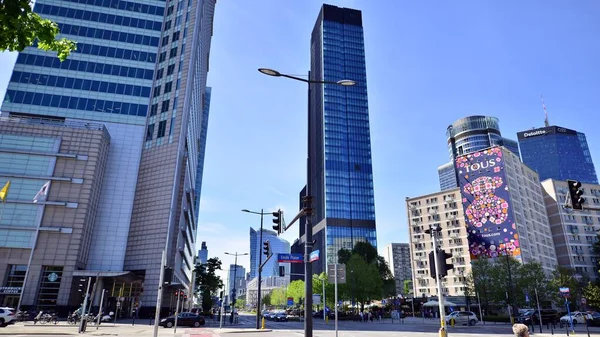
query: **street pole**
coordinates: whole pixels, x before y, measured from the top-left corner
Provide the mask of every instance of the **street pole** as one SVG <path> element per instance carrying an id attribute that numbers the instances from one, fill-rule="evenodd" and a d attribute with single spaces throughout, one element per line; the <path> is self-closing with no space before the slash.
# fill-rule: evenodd
<path id="1" fill-rule="evenodd" d="M 99 312 L 98 317 L 96 325 L 96 330 L 98 330 L 101 321 L 102 315 L 102 311 L 104 295 L 105 295 L 105 291 L 106 290 L 102 289 L 101 302 L 100 301 Z"/>
<path id="2" fill-rule="evenodd" d="M 335 263 L 334 266 L 334 277 L 335 281 L 334 290 L 334 297 L 335 317 L 335 336 L 338 337 L 338 307 L 337 309 L 338 303 L 338 284 L 337 267 L 337 263 Z"/>
<path id="3" fill-rule="evenodd" d="M 312 214 L 307 214 L 305 225 L 305 233 L 306 237 L 305 244 L 304 260 L 305 268 L 305 313 L 304 328 L 305 332 L 304 337 L 313 337 L 313 327 L 312 304 L 313 304 L 312 297 L 312 265 L 310 261 L 310 252 L 312 245 Z M 308 184 L 307 187 L 307 192 L 305 208 L 312 208 L 312 198 L 308 193 Z"/>
<path id="4" fill-rule="evenodd" d="M 156 306 L 155 311 L 155 320 L 153 330 L 153 337 L 158 337 L 158 326 L 160 319 L 160 311 L 162 303 L 162 297 L 164 281 L 164 272 L 166 261 L 166 250 L 162 250 L 162 255 L 159 276 L 158 293 Z"/>
<path id="5" fill-rule="evenodd" d="M 87 322 L 87 320 L 85 316 L 85 313 L 87 305 L 90 288 L 91 282 L 92 277 L 88 277 L 88 284 L 86 289 L 86 293 L 84 299 L 84 304 L 83 302 L 81 317 L 79 329 L 79 333 L 81 333 L 85 332 L 85 330 L 84 326 Z"/>
<path id="6" fill-rule="evenodd" d="M 261 303 L 261 288 L 262 256 L 263 234 L 263 223 L 264 211 L 262 208 L 260 214 L 261 220 L 259 240 L 260 241 L 258 249 L 259 260 L 258 277 L 257 295 L 256 320 L 256 330 L 260 329 L 261 325 L 261 311 L 260 307 Z"/>
<path id="7" fill-rule="evenodd" d="M 438 231 L 432 228 L 432 236 L 434 245 L 433 250 L 434 254 L 435 266 L 436 273 L 435 278 L 437 282 L 438 302 L 439 306 L 440 326 L 441 326 L 440 331 L 440 337 L 446 337 L 447 333 L 445 327 L 445 315 L 444 297 L 442 293 L 442 286 L 441 282 L 442 280 L 439 276 L 439 271 L 441 270 L 441 266 L 437 257 L 438 251 L 437 252 L 438 247 L 438 243 L 437 239 Z"/>

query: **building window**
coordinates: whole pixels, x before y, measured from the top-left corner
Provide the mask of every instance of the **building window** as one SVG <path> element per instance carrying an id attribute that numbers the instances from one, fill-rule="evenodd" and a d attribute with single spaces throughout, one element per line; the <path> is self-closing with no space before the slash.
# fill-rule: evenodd
<path id="1" fill-rule="evenodd" d="M 157 138 L 161 138 L 165 136 L 166 126 L 166 121 L 160 121 L 159 124 L 158 129 L 158 133 Z"/>
<path id="2" fill-rule="evenodd" d="M 39 290 L 38 289 L 37 303 L 38 309 L 44 310 L 53 309 L 56 307 L 60 286 L 62 278 L 63 267 L 55 266 L 43 266 Z"/>

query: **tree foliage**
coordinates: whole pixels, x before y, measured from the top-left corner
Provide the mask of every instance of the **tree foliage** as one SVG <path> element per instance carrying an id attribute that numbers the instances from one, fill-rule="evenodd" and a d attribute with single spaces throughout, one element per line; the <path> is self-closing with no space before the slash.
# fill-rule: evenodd
<path id="1" fill-rule="evenodd" d="M 209 258 L 206 264 L 197 265 L 195 269 L 195 287 L 194 291 L 197 296 L 202 296 L 202 305 L 203 311 L 209 311 L 212 306 L 212 296 L 216 296 L 219 289 L 223 288 L 223 283 L 220 277 L 216 273 L 217 270 L 221 270 L 222 262 L 217 258 Z"/>
<path id="2" fill-rule="evenodd" d="M 63 61 L 70 55 L 71 51 L 76 50 L 76 42 L 64 38 L 56 39 L 59 32 L 58 24 L 50 20 L 41 18 L 38 14 L 33 13 L 30 0 L 0 0 L 0 42 L 0 50 L 17 51 L 21 51 L 37 42 L 37 47 L 43 50 L 56 52 L 59 59 Z"/>
<path id="3" fill-rule="evenodd" d="M 270 295 L 271 299 L 271 304 L 277 306 L 285 306 L 287 303 L 287 296 L 286 291 L 282 288 L 277 288 L 272 291 Z"/>

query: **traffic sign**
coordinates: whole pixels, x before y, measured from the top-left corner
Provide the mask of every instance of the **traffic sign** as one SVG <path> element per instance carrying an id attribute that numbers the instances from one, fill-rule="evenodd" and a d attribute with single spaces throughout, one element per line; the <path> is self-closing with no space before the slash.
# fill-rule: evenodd
<path id="1" fill-rule="evenodd" d="M 346 282 L 346 265 L 344 264 L 337 264 L 337 283 L 340 284 L 345 284 Z M 329 283 L 334 283 L 336 282 L 335 278 L 335 274 L 336 264 L 328 264 L 327 268 L 328 280 Z"/>
<path id="2" fill-rule="evenodd" d="M 316 250 L 312 252 L 311 251 L 309 261 L 312 262 L 319 260 L 319 255 L 320 251 L 318 250 Z"/>
<path id="3" fill-rule="evenodd" d="M 278 262 L 285 263 L 303 263 L 303 254 L 298 254 L 292 253 L 294 254 L 278 254 Z"/>

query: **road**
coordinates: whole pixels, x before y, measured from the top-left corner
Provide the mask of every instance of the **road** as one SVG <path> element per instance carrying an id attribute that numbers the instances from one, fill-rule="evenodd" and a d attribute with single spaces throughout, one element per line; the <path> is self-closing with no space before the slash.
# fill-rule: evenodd
<path id="1" fill-rule="evenodd" d="M 270 337 L 300 337 L 304 335 L 303 322 L 280 322 L 266 321 L 266 331 L 255 330 L 255 316 L 247 315 L 240 315 L 239 323 L 234 325 L 224 324 L 223 329 L 219 329 L 218 321 L 208 320 L 206 327 L 195 329 L 179 327 L 175 333 L 174 329 L 159 328 L 159 337 L 225 337 Z M 427 320 L 409 317 L 404 323 L 393 322 L 389 320 L 365 323 L 343 321 L 339 322 L 339 337 L 438 337 L 439 321 L 431 319 Z M 19 323 L 5 328 L 0 328 L 0 336 L 20 337 L 25 336 L 63 337 L 77 335 L 77 327 L 59 323 L 58 325 L 36 325 Z M 153 333 L 153 328 L 148 320 L 138 320 L 133 327 L 130 321 L 122 321 L 116 324 L 102 324 L 97 331 L 95 326 L 89 326 L 86 333 L 81 336 L 151 337 Z M 475 337 L 480 334 L 492 337 L 503 337 L 512 336 L 510 324 L 487 324 L 470 327 L 466 326 L 448 327 L 449 337 Z M 321 319 L 314 319 L 314 337 L 335 337 L 334 324 L 332 320 L 327 325 Z M 576 336 L 588 336 L 584 326 L 577 326 L 576 331 Z M 600 328 L 590 328 L 590 336 L 600 337 Z M 542 337 L 552 337 L 550 331 L 544 330 L 543 334 L 538 333 L 533 335 Z M 566 336 L 566 330 L 553 331 L 555 336 Z"/>

